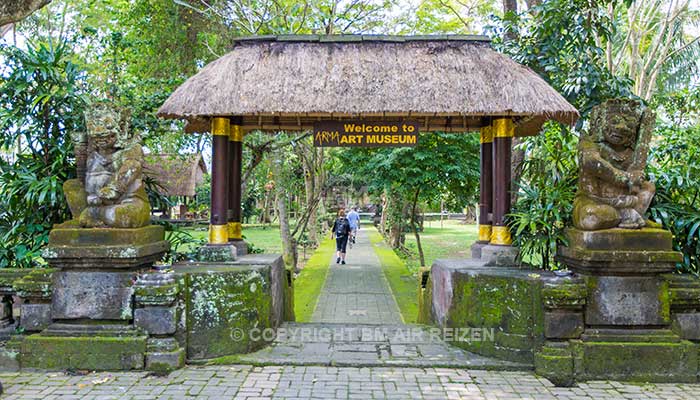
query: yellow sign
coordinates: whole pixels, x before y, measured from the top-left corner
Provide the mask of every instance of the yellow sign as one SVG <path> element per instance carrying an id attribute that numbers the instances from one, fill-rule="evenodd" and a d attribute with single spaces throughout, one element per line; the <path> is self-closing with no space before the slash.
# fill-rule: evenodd
<path id="1" fill-rule="evenodd" d="M 314 124 L 314 146 L 319 147 L 396 147 L 415 146 L 417 142 L 419 127 L 417 122 L 399 122 L 393 123 L 353 121 L 342 122 L 338 121 L 321 121 Z"/>

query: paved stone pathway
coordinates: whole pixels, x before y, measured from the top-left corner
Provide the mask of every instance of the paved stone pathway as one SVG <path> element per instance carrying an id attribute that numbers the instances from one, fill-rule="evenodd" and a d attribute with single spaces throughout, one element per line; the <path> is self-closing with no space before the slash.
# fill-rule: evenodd
<path id="1" fill-rule="evenodd" d="M 379 324 L 401 324 L 402 320 L 398 307 L 382 270 L 380 262 L 369 240 L 365 229 L 359 229 L 356 242 L 351 249 L 348 243 L 346 265 L 336 264 L 334 254 L 326 281 L 315 310 L 312 317 L 312 322 L 339 323 Z"/>
<path id="2" fill-rule="evenodd" d="M 495 400 L 518 399 L 544 400 L 653 399 L 683 400 L 700 399 L 700 384 L 635 384 L 601 381 L 583 383 L 571 388 L 556 388 L 548 380 L 536 376 L 522 365 L 484 358 L 448 345 L 431 335 L 430 328 L 404 325 L 377 258 L 366 236 L 362 233 L 355 248 L 349 251 L 348 264 L 344 266 L 333 264 L 311 324 L 285 323 L 273 345 L 257 353 L 243 357 L 242 362 L 250 361 L 256 365 L 190 366 L 164 377 L 155 377 L 146 372 L 99 373 L 76 376 L 60 372 L 0 372 L 5 394 L 0 399 L 93 400 L 121 399 L 125 400 L 186 399 L 208 400 L 231 399 L 447 399 Z"/>
<path id="3" fill-rule="evenodd" d="M 190 367 L 174 372 L 167 377 L 152 377 L 142 372 L 98 373 L 81 376 L 70 376 L 63 373 L 0 373 L 0 379 L 6 388 L 2 400 L 31 399 L 58 400 L 79 399 L 83 400 L 112 399 L 134 400 L 175 399 L 219 400 L 224 399 L 363 399 L 479 399 L 490 400 L 523 399 L 544 400 L 548 399 L 587 400 L 610 399 L 662 399 L 687 400 L 700 398 L 700 384 L 648 384 L 640 385 L 601 381 L 590 382 L 571 388 L 555 388 L 551 383 L 528 372 L 516 371 L 507 372 L 432 368 L 358 368 L 273 366 L 265 367 L 234 365 L 230 366 Z"/>
<path id="4" fill-rule="evenodd" d="M 485 357 L 465 351 L 442 340 L 442 332 L 435 328 L 415 325 L 376 325 L 313 323 L 303 324 L 285 323 L 279 330 L 275 341 L 269 346 L 255 353 L 240 356 L 239 360 L 257 365 L 317 365 L 362 367 L 389 366 L 418 367 L 451 367 L 506 370 L 529 370 L 532 366 Z"/>
<path id="5" fill-rule="evenodd" d="M 252 354 L 240 356 L 240 361 L 261 365 L 318 365 L 364 367 L 370 366 L 445 367 L 521 370 L 531 368 L 525 365 L 487 358 L 464 351 L 441 340 L 439 332 L 433 332 L 433 328 L 403 324 L 399 309 L 365 229 L 358 232 L 357 242 L 352 249 L 348 248 L 347 265 L 336 264 L 334 255 L 330 261 L 330 270 L 312 318 L 312 323 L 284 323 L 271 346 Z"/>

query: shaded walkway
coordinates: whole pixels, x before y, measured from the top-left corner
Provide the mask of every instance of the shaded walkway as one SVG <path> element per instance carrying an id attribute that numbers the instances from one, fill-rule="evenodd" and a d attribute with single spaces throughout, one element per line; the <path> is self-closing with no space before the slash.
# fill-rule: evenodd
<path id="1" fill-rule="evenodd" d="M 326 281 L 312 317 L 312 322 L 335 323 L 382 324 L 399 324 L 403 323 L 399 310 L 381 266 L 380 261 L 369 240 L 366 229 L 360 229 L 357 236 L 357 243 L 351 248 L 348 244 L 347 265 L 335 264 L 335 253 L 330 262 L 331 264 Z"/>
<path id="2" fill-rule="evenodd" d="M 320 365 L 353 366 L 456 367 L 462 368 L 519 370 L 532 368 L 531 366 L 484 357 L 465 351 L 442 340 L 433 327 L 404 324 L 397 303 L 382 269 L 380 261 L 369 239 L 368 229 L 360 230 L 356 243 L 352 249 L 348 248 L 347 265 L 336 264 L 334 255 L 330 261 L 331 265 L 323 288 L 310 323 L 285 323 L 279 330 L 274 342 L 268 347 L 252 354 L 239 356 L 239 361 L 267 365 Z"/>

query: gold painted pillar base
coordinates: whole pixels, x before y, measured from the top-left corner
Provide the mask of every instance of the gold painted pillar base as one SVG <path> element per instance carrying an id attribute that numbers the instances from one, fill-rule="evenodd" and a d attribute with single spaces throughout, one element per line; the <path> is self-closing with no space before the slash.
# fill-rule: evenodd
<path id="1" fill-rule="evenodd" d="M 490 242 L 492 233 L 492 225 L 488 224 L 479 224 L 478 229 L 478 241 L 486 243 Z"/>
<path id="2" fill-rule="evenodd" d="M 228 239 L 231 240 L 242 240 L 242 224 L 239 222 L 228 222 Z"/>
<path id="3" fill-rule="evenodd" d="M 210 225 L 208 235 L 209 244 L 228 244 L 228 225 Z"/>
<path id="4" fill-rule="evenodd" d="M 495 245 L 512 245 L 512 240 L 510 231 L 507 226 L 493 226 L 492 229 L 490 244 Z"/>

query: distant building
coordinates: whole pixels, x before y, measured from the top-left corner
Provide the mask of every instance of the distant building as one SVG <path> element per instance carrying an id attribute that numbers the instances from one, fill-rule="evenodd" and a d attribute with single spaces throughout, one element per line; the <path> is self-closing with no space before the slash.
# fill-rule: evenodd
<path id="1" fill-rule="evenodd" d="M 177 219 L 184 218 L 187 210 L 187 204 L 191 202 L 196 196 L 196 187 L 203 181 L 207 168 L 201 154 L 149 154 L 144 157 L 144 174 L 156 181 L 162 194 L 178 198 L 178 204 L 172 212 L 172 217 Z"/>

